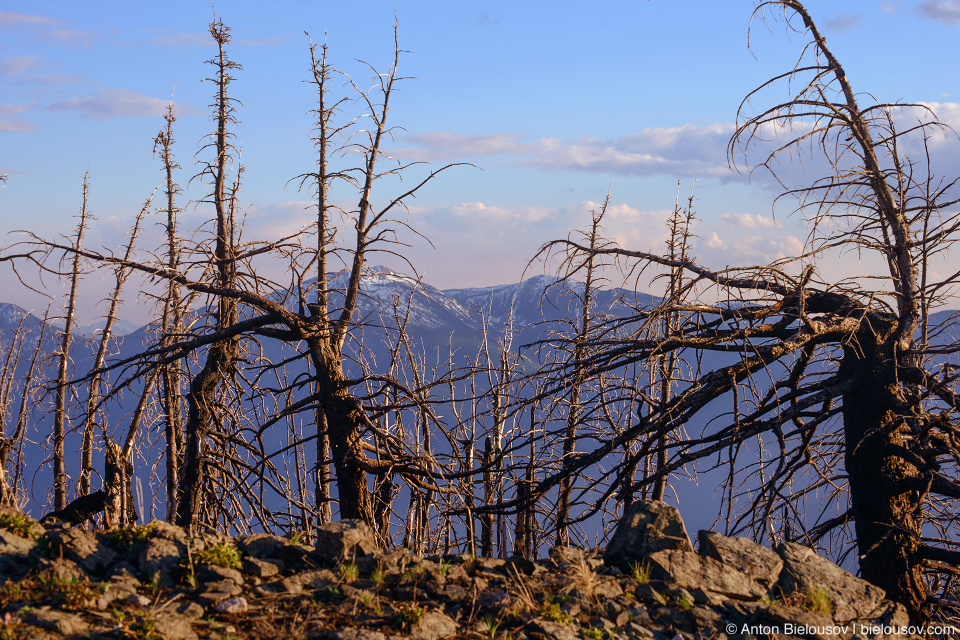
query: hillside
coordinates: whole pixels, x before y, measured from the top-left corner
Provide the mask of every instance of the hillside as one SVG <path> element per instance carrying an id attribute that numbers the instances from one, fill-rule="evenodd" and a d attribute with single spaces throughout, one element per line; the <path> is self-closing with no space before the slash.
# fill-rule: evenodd
<path id="1" fill-rule="evenodd" d="M 373 532 L 357 521 L 337 522 L 289 539 L 261 533 L 232 539 L 215 536 L 188 537 L 181 529 L 161 522 L 130 529 L 90 532 L 54 523 L 41 525 L 10 512 L 0 513 L 0 633 L 4 639 L 119 638 L 154 640 L 321 638 L 332 640 L 443 639 L 641 640 L 748 639 L 763 637 L 845 638 L 916 634 L 902 607 L 884 599 L 882 591 L 840 569 L 804 547 L 788 543 L 773 552 L 745 539 L 700 532 L 700 551 L 695 553 L 676 510 L 657 502 L 640 502 L 626 514 L 606 551 L 559 547 L 536 561 L 447 554 L 423 558 L 401 548 L 378 550 Z M 620 570 L 627 558 L 637 561 Z"/>

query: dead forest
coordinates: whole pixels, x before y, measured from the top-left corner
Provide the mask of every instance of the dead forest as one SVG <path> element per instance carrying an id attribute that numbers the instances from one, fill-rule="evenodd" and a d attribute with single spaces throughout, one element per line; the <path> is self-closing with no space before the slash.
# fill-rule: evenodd
<path id="1" fill-rule="evenodd" d="M 68 292 L 42 320 L 22 313 L 0 337 L 0 503 L 87 526 L 122 527 L 158 518 L 194 531 L 299 533 L 308 541 L 317 525 L 340 519 L 364 519 L 383 544 L 427 552 L 536 557 L 555 545 L 592 546 L 611 531 L 622 511 L 638 498 L 671 499 L 676 478 L 703 474 L 721 500 L 715 528 L 772 546 L 787 541 L 811 546 L 850 566 L 907 608 L 914 620 L 958 614 L 960 447 L 955 273 L 940 273 L 960 228 L 958 176 L 940 175 L 930 161 L 930 144 L 958 144 L 958 137 L 923 104 L 879 103 L 854 88 L 807 9 L 796 0 L 759 1 L 751 19 L 802 40 L 798 59 L 783 61 L 783 74 L 761 81 L 741 105 L 727 153 L 733 170 L 771 172 L 810 229 L 804 253 L 770 264 L 710 269 L 694 256 L 696 197 L 678 197 L 666 248 L 654 254 L 618 245 L 604 236 L 605 204 L 567 237 L 546 242 L 530 263 L 552 270 L 535 293 L 509 303 L 542 306 L 542 323 L 526 327 L 477 305 L 477 336 L 425 336 L 408 329 L 430 291 L 415 275 L 386 297 L 371 294 L 380 257 L 404 257 L 398 231 L 411 225 L 405 204 L 458 167 L 400 163 L 386 153 L 403 52 L 398 41 L 384 71 L 370 67 L 373 85 L 337 72 L 325 45 L 310 45 L 304 56 L 316 97 L 312 112 L 316 162 L 290 181 L 313 200 L 299 234 L 253 239 L 243 234 L 243 165 L 234 129 L 242 108 L 230 95 L 231 84 L 242 81 L 242 64 L 230 58 L 230 29 L 219 19 L 210 24 L 211 130 L 190 168 L 178 148 L 173 105 L 151 142 L 163 187 L 145 199 L 123 248 L 90 247 L 86 181 L 75 231 L 65 240 L 34 233 L 17 239 L 0 257 L 21 272 L 61 278 Z M 74 305 L 87 272 L 107 273 L 113 284 L 103 329 L 89 342 L 74 332 Z M 113 335 L 129 283 L 142 283 L 156 314 L 141 342 Z M 830 258 L 843 250 L 879 256 L 883 277 L 835 281 Z M 182 182 L 203 183 L 206 195 L 193 205 L 209 217 L 200 229 L 182 229 Z M 805 161 L 829 171 L 804 186 L 791 184 L 786 168 Z M 139 236 L 147 221 L 163 223 L 164 245 L 144 246 Z M 265 278 L 262 261 L 283 262 L 285 280 Z"/>

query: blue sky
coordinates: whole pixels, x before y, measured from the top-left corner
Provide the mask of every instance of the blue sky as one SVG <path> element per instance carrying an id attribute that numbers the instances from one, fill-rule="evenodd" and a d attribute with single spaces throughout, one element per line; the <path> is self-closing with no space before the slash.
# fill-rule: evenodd
<path id="1" fill-rule="evenodd" d="M 732 173 L 724 149 L 743 95 L 769 77 L 793 66 L 802 40 L 784 35 L 783 25 L 754 25 L 748 50 L 747 29 L 753 1 L 643 0 L 597 2 L 520 0 L 473 2 L 275 0 L 271 3 L 221 0 L 215 11 L 232 30 L 231 58 L 243 65 L 231 87 L 239 101 L 237 136 L 242 140 L 248 237 L 275 238 L 307 223 L 306 196 L 287 181 L 312 167 L 308 41 L 303 31 L 329 43 L 331 62 L 363 84 L 370 78 L 356 58 L 385 71 L 390 62 L 395 11 L 399 25 L 400 75 L 409 76 L 394 99 L 390 122 L 401 127 L 389 146 L 396 157 L 428 161 L 432 167 L 462 160 L 478 166 L 451 169 L 419 194 L 405 220 L 432 241 L 434 248 L 411 236 L 407 256 L 428 282 L 442 288 L 491 285 L 518 280 L 538 246 L 587 223 L 588 212 L 611 193 L 606 233 L 632 249 L 661 250 L 665 236 L 664 219 L 674 203 L 679 179 L 684 196 L 695 179 L 699 222 L 694 254 L 709 266 L 765 262 L 800 250 L 807 235 L 804 223 L 785 208 L 771 215 L 776 190 L 768 176 Z M 117 248 L 138 209 L 163 178 L 151 147 L 172 91 L 178 117 L 175 132 L 183 186 L 197 170 L 194 157 L 209 126 L 210 68 L 203 63 L 216 52 L 206 27 L 214 15 L 209 3 L 175 0 L 162 3 L 31 1 L 3 0 L 0 7 L 0 173 L 10 174 L 0 193 L 0 233 L 24 228 L 48 236 L 71 230 L 79 206 L 83 173 L 90 168 L 90 208 L 97 218 L 90 242 Z M 944 121 L 960 130 L 960 96 L 960 0 L 806 2 L 856 89 L 881 101 L 930 102 Z M 38 298 L 9 285 L 0 299 L 40 307 Z M 868 272 L 872 267 L 846 255 L 837 268 L 852 274 Z M 189 207 L 184 225 L 198 224 L 210 214 L 202 206 Z M 947 175 L 960 173 L 956 153 L 944 156 Z M 101 276 L 89 276 L 85 285 L 92 293 L 102 291 Z M 94 316 L 90 295 L 83 312 Z M 182 202 L 201 194 L 191 187 Z M 346 201 L 352 194 L 343 188 L 336 195 Z"/>

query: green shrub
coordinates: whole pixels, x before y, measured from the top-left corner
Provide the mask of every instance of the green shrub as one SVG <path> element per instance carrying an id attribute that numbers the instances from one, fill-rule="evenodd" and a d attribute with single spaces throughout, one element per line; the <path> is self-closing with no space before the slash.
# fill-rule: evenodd
<path id="1" fill-rule="evenodd" d="M 197 555 L 194 562 L 198 564 L 204 564 L 217 566 L 234 569 L 240 569 L 242 565 L 239 551 L 234 547 L 232 542 L 228 541 L 221 541 L 208 546 Z"/>
<path id="2" fill-rule="evenodd" d="M 28 517 L 22 514 L 12 513 L 0 513 L 0 529 L 5 529 L 18 536 L 29 539 L 36 539 L 40 534 L 40 529 L 34 521 Z"/>

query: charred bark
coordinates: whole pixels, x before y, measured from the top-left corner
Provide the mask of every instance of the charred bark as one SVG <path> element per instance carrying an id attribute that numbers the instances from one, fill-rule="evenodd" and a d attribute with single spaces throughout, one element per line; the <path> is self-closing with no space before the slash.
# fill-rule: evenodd
<path id="1" fill-rule="evenodd" d="M 903 455 L 908 449 L 909 430 L 906 403 L 897 378 L 897 357 L 893 335 L 898 323 L 892 317 L 884 327 L 865 326 L 845 348 L 840 375 L 856 381 L 856 386 L 843 395 L 843 410 L 845 445 L 845 463 L 848 474 L 852 512 L 855 526 L 862 577 L 885 590 L 890 598 L 904 604 L 914 621 L 927 620 L 926 589 L 922 579 L 920 549 L 921 534 L 920 503 L 917 492 L 911 488 L 921 474 L 914 463 Z"/>

